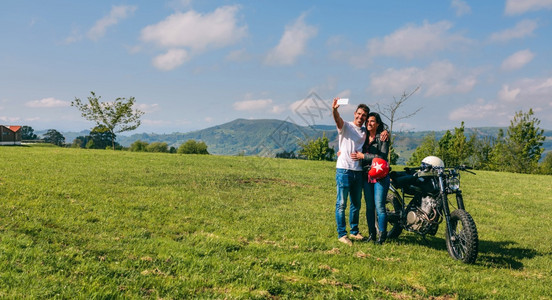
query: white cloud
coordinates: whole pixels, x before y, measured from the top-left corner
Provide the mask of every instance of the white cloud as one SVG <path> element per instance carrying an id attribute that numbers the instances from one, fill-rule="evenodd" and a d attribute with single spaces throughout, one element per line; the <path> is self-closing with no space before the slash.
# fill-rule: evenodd
<path id="1" fill-rule="evenodd" d="M 368 61 L 377 56 L 401 57 L 411 59 L 420 56 L 426 56 L 433 53 L 449 49 L 454 49 L 464 44 L 470 43 L 470 40 L 458 34 L 452 34 L 448 31 L 452 28 L 451 22 L 443 21 L 432 24 L 426 21 L 421 26 L 417 26 L 410 24 L 402 28 L 383 38 L 376 38 L 369 41 L 367 45 L 368 53 Z"/>
<path id="2" fill-rule="evenodd" d="M 0 116 L 0 121 L 5 122 L 18 122 L 22 119 L 19 117 L 14 117 Z"/>
<path id="3" fill-rule="evenodd" d="M 418 86 L 420 86 L 426 97 L 432 97 L 453 94 L 462 94 L 471 91 L 477 82 L 476 74 L 465 74 L 451 63 L 447 61 L 442 61 L 433 63 L 424 69 L 413 67 L 401 69 L 388 69 L 382 74 L 376 75 L 372 75 L 369 90 L 376 94 L 383 95 L 399 95 L 406 91 L 411 90 Z"/>
<path id="4" fill-rule="evenodd" d="M 250 60 L 251 57 L 250 56 L 246 51 L 245 49 L 240 49 L 231 52 L 227 55 L 225 59 L 228 61 L 230 61 L 241 62 Z"/>
<path id="5" fill-rule="evenodd" d="M 261 99 L 257 100 L 248 100 L 235 102 L 233 105 L 234 109 L 240 111 L 254 111 L 263 110 L 271 106 L 273 101 L 271 100 L 273 99 Z"/>
<path id="6" fill-rule="evenodd" d="M 490 36 L 490 42 L 505 42 L 509 41 L 513 39 L 517 39 L 522 38 L 533 35 L 533 33 L 538 27 L 538 23 L 534 20 L 527 20 L 529 19 L 518 22 L 514 28 L 504 30 L 500 32 L 494 33 Z"/>
<path id="7" fill-rule="evenodd" d="M 294 102 L 289 105 L 289 109 L 298 117 L 297 121 L 302 123 L 305 125 L 313 125 L 325 120 L 332 120 L 332 111 L 331 107 L 333 99 L 320 99 L 316 93 L 313 93 L 305 98 Z M 352 108 L 351 115 L 356 107 L 353 100 L 351 100 L 351 105 L 344 105 L 339 108 L 340 114 L 348 114 L 345 112 L 348 108 Z"/>
<path id="8" fill-rule="evenodd" d="M 546 78 L 526 78 L 508 85 L 503 85 L 502 89 L 498 93 L 498 99 L 507 102 L 514 102 L 523 105 L 524 107 L 536 109 L 540 107 L 544 107 L 550 104 L 550 99 L 552 99 L 552 77 Z"/>
<path id="9" fill-rule="evenodd" d="M 502 101 L 509 102 L 514 102 L 521 91 L 521 89 L 517 88 L 509 89 L 511 88 L 507 85 L 503 85 L 501 89 L 498 93 L 498 99 Z"/>
<path id="10" fill-rule="evenodd" d="M 137 7 L 135 6 L 122 5 L 120 6 L 113 6 L 109 14 L 96 22 L 94 26 L 89 30 L 87 34 L 88 38 L 95 41 L 99 39 L 105 35 L 107 28 L 117 24 L 121 20 L 125 19 L 135 11 Z"/>
<path id="11" fill-rule="evenodd" d="M 527 111 L 530 109 L 540 114 L 539 119 L 548 124 L 552 124 L 552 107 L 550 99 L 552 98 L 552 77 L 546 78 L 526 78 L 510 84 L 504 84 L 498 92 L 496 99 L 488 102 L 480 99 L 475 103 L 464 106 L 456 109 L 449 114 L 449 119 L 456 121 L 461 120 L 480 120 L 487 124 L 494 124 L 500 126 L 504 126 L 508 124 L 515 112 L 520 110 Z"/>
<path id="12" fill-rule="evenodd" d="M 77 28 L 74 28 L 71 33 L 64 41 L 65 44 L 71 44 L 79 41 L 82 40 L 82 35 Z"/>
<path id="13" fill-rule="evenodd" d="M 452 0 L 451 5 L 456 11 L 456 15 L 459 16 L 460 16 L 472 13 L 471 12 L 471 8 L 465 1 L 461 0 Z"/>
<path id="14" fill-rule="evenodd" d="M 26 103 L 25 102 L 25 106 L 33 108 L 46 108 L 61 107 L 65 107 L 70 106 L 70 102 L 57 99 L 56 99 L 52 97 L 48 97 L 50 98 L 45 98 L 38 100 L 30 101 Z"/>
<path id="15" fill-rule="evenodd" d="M 279 114 L 284 112 L 285 110 L 286 112 L 286 107 L 284 106 L 278 105 L 274 105 L 276 106 L 273 106 L 270 112 L 273 114 Z"/>
<path id="16" fill-rule="evenodd" d="M 153 59 L 153 64 L 156 68 L 164 71 L 168 71 L 173 69 L 181 65 L 190 59 L 190 57 L 186 50 L 180 49 L 169 49 L 165 54 L 159 55 Z"/>
<path id="17" fill-rule="evenodd" d="M 136 107 L 137 109 L 142 111 L 146 113 L 151 113 L 159 110 L 159 105 L 157 104 L 138 104 Z"/>
<path id="18" fill-rule="evenodd" d="M 458 108 L 452 111 L 449 115 L 449 119 L 453 121 L 483 120 L 488 119 L 494 118 L 498 116 L 505 117 L 507 113 L 501 112 L 502 108 L 496 103 L 487 103 L 482 99 L 478 99 L 475 104 L 469 104 L 463 107 Z"/>
<path id="19" fill-rule="evenodd" d="M 517 15 L 525 13 L 530 11 L 534 11 L 544 9 L 552 9 L 552 0 L 506 0 L 505 15 Z"/>
<path id="20" fill-rule="evenodd" d="M 479 99 L 475 102 L 453 110 L 449 115 L 449 119 L 453 121 L 480 121 L 484 124 L 493 124 L 496 126 L 507 126 L 512 118 L 514 113 L 519 110 L 526 111 L 530 109 L 539 114 L 539 119 L 546 124 L 552 124 L 552 105 L 550 100 L 552 97 L 552 77 L 547 78 L 526 78 L 510 84 L 504 84 L 497 94 L 497 98 L 490 101 Z"/>
<path id="21" fill-rule="evenodd" d="M 351 90 L 347 89 L 342 91 L 337 94 L 337 97 L 342 98 L 349 98 L 351 95 Z"/>
<path id="22" fill-rule="evenodd" d="M 294 64 L 297 59 L 300 55 L 304 54 L 307 46 L 307 42 L 312 38 L 317 35 L 318 29 L 314 26 L 307 25 L 304 20 L 306 15 L 302 14 L 293 24 L 287 26 L 284 33 L 279 42 L 279 44 L 268 53 L 265 59 L 265 63 L 271 65 L 289 65 Z"/>
<path id="23" fill-rule="evenodd" d="M 141 41 L 153 43 L 160 47 L 167 48 L 177 48 L 184 47 L 189 48 L 195 51 L 202 51 L 208 48 L 218 48 L 230 45 L 235 43 L 247 35 L 247 26 L 238 26 L 237 14 L 239 10 L 239 6 L 225 6 L 216 9 L 213 13 L 202 14 L 192 10 L 185 13 L 178 12 L 169 16 L 164 20 L 156 24 L 147 26 L 141 30 Z"/>
<path id="24" fill-rule="evenodd" d="M 172 125 L 173 123 L 172 121 L 164 120 L 156 120 L 146 119 L 142 119 L 141 121 L 143 125 L 158 126 Z"/>
<path id="25" fill-rule="evenodd" d="M 519 69 L 526 65 L 527 64 L 532 61 L 535 56 L 534 53 L 527 49 L 526 50 L 522 50 L 515 53 L 503 61 L 502 66 L 501 64 L 501 69 L 509 71 Z"/>

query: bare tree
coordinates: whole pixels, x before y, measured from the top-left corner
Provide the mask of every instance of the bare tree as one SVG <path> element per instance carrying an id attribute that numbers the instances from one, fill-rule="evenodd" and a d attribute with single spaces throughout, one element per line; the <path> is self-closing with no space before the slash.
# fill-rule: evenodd
<path id="1" fill-rule="evenodd" d="M 422 109 L 421 107 L 415 110 L 414 112 L 401 114 L 399 110 L 404 103 L 415 93 L 421 88 L 418 85 L 414 90 L 408 93 L 404 91 L 400 98 L 393 97 L 393 102 L 384 105 L 376 104 L 377 109 L 379 113 L 389 121 L 389 126 L 388 130 L 391 137 L 390 144 L 390 149 L 389 153 L 390 157 L 394 152 L 393 150 L 393 145 L 395 138 L 393 134 L 393 127 L 395 122 L 412 117 Z M 395 161 L 389 157 L 390 161 Z"/>

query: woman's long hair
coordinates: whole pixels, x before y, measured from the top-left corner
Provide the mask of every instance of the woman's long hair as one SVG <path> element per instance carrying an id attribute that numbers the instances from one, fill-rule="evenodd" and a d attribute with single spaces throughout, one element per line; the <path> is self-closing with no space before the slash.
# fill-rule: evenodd
<path id="1" fill-rule="evenodd" d="M 376 133 L 380 133 L 385 130 L 385 129 L 387 126 L 388 125 L 384 124 L 381 118 L 379 113 L 375 112 L 370 112 L 368 115 L 367 121 L 370 117 L 375 117 L 376 121 L 377 124 L 378 122 L 378 128 L 376 129 Z"/>

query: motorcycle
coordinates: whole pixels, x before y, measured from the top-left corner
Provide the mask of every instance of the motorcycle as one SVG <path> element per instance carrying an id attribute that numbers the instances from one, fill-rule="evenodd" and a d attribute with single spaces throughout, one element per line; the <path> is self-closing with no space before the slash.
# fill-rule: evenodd
<path id="1" fill-rule="evenodd" d="M 427 234 L 434 236 L 437 232 L 439 226 L 444 220 L 446 225 L 446 246 L 450 256 L 465 263 L 471 264 L 475 262 L 478 254 L 479 241 L 476 225 L 472 217 L 465 209 L 462 193 L 460 189 L 460 171 L 466 171 L 473 174 L 468 166 L 458 166 L 451 168 L 445 168 L 443 161 L 434 155 L 424 158 L 419 168 L 407 168 L 400 172 L 390 172 L 391 182 L 386 201 L 388 228 L 388 238 L 397 238 L 404 229 L 421 235 L 425 238 Z M 455 195 L 457 208 L 452 213 L 450 207 L 454 205 L 448 201 L 451 194 Z"/>

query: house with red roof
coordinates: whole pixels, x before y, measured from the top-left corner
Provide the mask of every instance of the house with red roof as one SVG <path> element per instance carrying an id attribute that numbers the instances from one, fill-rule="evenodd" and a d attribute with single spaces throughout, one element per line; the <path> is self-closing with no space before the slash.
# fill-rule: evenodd
<path id="1" fill-rule="evenodd" d="M 0 145 L 21 145 L 22 138 L 21 135 L 21 127 L 23 126 L 18 126 L 0 125 Z"/>

